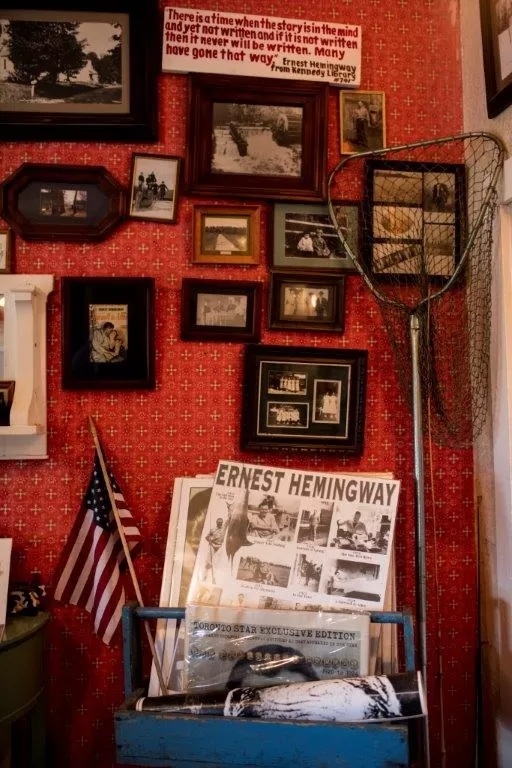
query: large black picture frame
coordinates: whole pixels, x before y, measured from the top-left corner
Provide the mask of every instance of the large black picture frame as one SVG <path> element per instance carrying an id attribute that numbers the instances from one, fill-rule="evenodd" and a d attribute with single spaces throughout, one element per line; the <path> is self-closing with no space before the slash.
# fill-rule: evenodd
<path id="1" fill-rule="evenodd" d="M 279 346 L 250 344 L 246 347 L 243 393 L 243 406 L 241 436 L 241 449 L 246 450 L 306 450 L 361 455 L 363 448 L 367 361 L 367 350 L 349 350 L 333 348 Z"/>
<path id="2" fill-rule="evenodd" d="M 125 277 L 63 277 L 62 282 L 62 385 L 64 389 L 147 389 L 155 387 L 155 345 L 154 279 L 146 277 L 135 278 Z M 114 335 L 111 343 L 103 345 L 106 359 L 99 359 L 96 350 L 106 334 Z"/>
<path id="3" fill-rule="evenodd" d="M 56 102 L 34 103 L 32 110 L 29 101 L 32 96 L 30 84 L 0 83 L 0 104 L 5 101 L 6 109 L 0 109 L 0 141 L 103 141 L 128 142 L 141 141 L 151 142 L 157 140 L 157 77 L 159 69 L 159 16 L 156 0 L 104 0 L 74 0 L 71 4 L 63 0 L 55 0 L 51 3 L 35 0 L 15 4 L 4 0 L 0 0 L 0 20 L 43 21 L 77 21 L 81 23 L 92 21 L 116 22 L 120 18 L 128 31 L 128 47 L 124 49 L 123 72 L 121 88 L 128 100 L 124 105 L 108 106 L 105 102 L 101 110 L 63 98 L 63 108 Z M 9 86 L 12 92 L 15 85 L 23 85 L 24 95 L 16 102 L 9 93 L 2 99 L 2 88 Z M 43 72 L 39 81 L 33 83 L 35 91 L 48 86 Z M 63 82 L 62 91 L 71 84 Z"/>

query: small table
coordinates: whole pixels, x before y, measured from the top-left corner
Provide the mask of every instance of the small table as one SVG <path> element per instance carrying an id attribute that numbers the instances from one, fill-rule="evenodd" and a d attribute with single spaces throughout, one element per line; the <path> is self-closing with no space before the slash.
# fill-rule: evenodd
<path id="1" fill-rule="evenodd" d="M 44 643 L 44 629 L 50 614 L 42 612 L 34 616 L 8 618 L 3 639 L 0 644 L 0 768 L 9 768 L 11 764 L 11 726 L 19 719 L 26 715 L 29 729 L 29 736 L 24 748 L 30 768 L 42 768 L 45 764 L 46 736 L 45 725 L 43 653 Z"/>

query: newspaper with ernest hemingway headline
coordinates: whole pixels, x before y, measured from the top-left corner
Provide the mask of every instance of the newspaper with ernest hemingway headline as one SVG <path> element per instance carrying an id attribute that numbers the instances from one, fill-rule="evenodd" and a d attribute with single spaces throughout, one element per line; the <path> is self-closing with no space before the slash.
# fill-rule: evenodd
<path id="1" fill-rule="evenodd" d="M 369 638 L 369 616 L 365 614 L 291 611 L 218 607 L 191 604 L 187 608 L 185 628 L 184 688 L 188 691 L 202 691 L 223 690 L 248 685 L 259 687 L 299 681 L 360 676 L 368 674 Z"/>
<path id="2" fill-rule="evenodd" d="M 383 608 L 400 485 L 400 481 L 371 475 L 347 475 L 220 461 L 216 473 L 188 596 L 188 603 L 259 608 L 298 608 L 314 610 L 379 610 Z"/>

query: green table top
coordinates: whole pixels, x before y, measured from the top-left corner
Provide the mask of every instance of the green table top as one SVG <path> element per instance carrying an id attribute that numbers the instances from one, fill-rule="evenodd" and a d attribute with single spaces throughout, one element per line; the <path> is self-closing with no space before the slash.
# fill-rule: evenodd
<path id="1" fill-rule="evenodd" d="M 8 617 L 4 633 L 3 638 L 0 642 L 0 653 L 22 641 L 31 635 L 39 631 L 47 622 L 49 618 L 49 613 L 45 612 L 41 612 L 34 616 Z"/>

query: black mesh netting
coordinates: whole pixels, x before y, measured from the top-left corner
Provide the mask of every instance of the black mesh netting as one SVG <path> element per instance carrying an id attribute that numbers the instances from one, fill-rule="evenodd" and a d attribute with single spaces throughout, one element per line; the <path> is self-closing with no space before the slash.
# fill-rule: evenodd
<path id="1" fill-rule="evenodd" d="M 409 317 L 416 315 L 420 323 L 419 362 L 423 409 L 429 408 L 429 424 L 433 438 L 438 444 L 469 445 L 481 429 L 486 416 L 491 305 L 491 271 L 493 218 L 497 199 L 496 187 L 504 157 L 503 147 L 497 138 L 479 132 L 371 152 L 365 152 L 343 158 L 329 176 L 329 212 L 344 246 L 376 298 L 395 353 L 401 381 L 408 403 L 412 404 L 412 371 Z M 344 180 L 354 181 L 354 175 L 359 176 L 365 186 L 359 253 L 353 253 L 345 238 L 346 232 L 342 218 L 337 219 L 331 196 L 331 186 L 343 190 Z"/>

